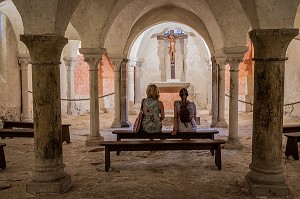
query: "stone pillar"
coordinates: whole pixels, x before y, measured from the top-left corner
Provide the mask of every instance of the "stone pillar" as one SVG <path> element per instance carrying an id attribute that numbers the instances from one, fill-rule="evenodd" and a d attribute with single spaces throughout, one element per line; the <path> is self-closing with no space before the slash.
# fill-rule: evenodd
<path id="1" fill-rule="evenodd" d="M 104 93 L 103 82 L 104 82 L 103 71 L 104 73 L 103 68 L 104 64 L 103 60 L 100 61 L 99 72 L 99 81 L 100 81 L 98 85 L 99 85 L 99 95 L 102 96 L 107 93 Z M 99 98 L 99 108 L 102 113 L 107 113 L 107 109 L 105 107 L 105 102 L 103 97 L 101 98 Z"/>
<path id="2" fill-rule="evenodd" d="M 104 140 L 102 139 L 104 138 L 100 135 L 99 128 L 99 102 L 98 81 L 98 72 L 99 62 L 101 61 L 102 57 L 103 54 L 106 53 L 106 49 L 102 48 L 80 48 L 79 51 L 84 57 L 84 61 L 88 63 L 89 67 L 89 82 L 90 104 L 90 134 L 87 138 L 86 142 L 86 146 L 99 146 L 100 141 Z"/>
<path id="3" fill-rule="evenodd" d="M 120 103 L 120 69 L 121 63 L 123 59 L 120 59 L 114 58 L 110 60 L 112 61 L 112 63 L 114 66 L 114 94 L 115 92 L 114 96 L 115 112 L 115 117 L 111 127 L 114 128 L 122 127 L 121 126 L 121 120 Z"/>
<path id="4" fill-rule="evenodd" d="M 212 108 L 211 106 L 212 121 L 210 126 L 211 128 L 215 127 L 218 121 L 218 68 L 217 61 L 216 63 L 215 57 L 211 57 L 212 67 Z"/>
<path id="5" fill-rule="evenodd" d="M 134 75 L 135 71 L 135 62 L 130 62 L 132 63 L 128 64 L 128 95 L 129 106 L 128 110 L 130 115 L 135 115 L 138 113 L 135 111 L 134 102 L 134 96 L 135 88 L 134 90 L 135 84 L 134 85 L 135 81 Z"/>
<path id="6" fill-rule="evenodd" d="M 217 59 L 218 64 L 219 62 L 218 73 L 218 112 L 218 119 L 217 123 L 215 127 L 222 128 L 227 128 L 228 126 L 228 125 L 225 119 L 225 73 L 226 65 L 227 63 L 225 59 Z"/>
<path id="7" fill-rule="evenodd" d="M 142 63 L 141 61 L 137 61 L 136 63 L 135 72 L 135 103 L 140 103 L 141 101 L 141 82 L 142 70 L 141 72 Z"/>
<path id="8" fill-rule="evenodd" d="M 71 178 L 64 170 L 65 166 L 63 162 L 61 124 L 61 112 L 60 89 L 60 58 L 62 50 L 68 40 L 62 36 L 54 35 L 21 35 L 19 40 L 23 41 L 29 50 L 32 63 L 33 106 L 34 126 L 34 148 L 35 160 L 31 180 L 26 187 L 26 191 L 30 193 L 62 193 L 68 188 L 71 183 Z"/>
<path id="9" fill-rule="evenodd" d="M 32 121 L 32 118 L 30 112 L 29 99 L 29 95 L 28 90 L 29 92 L 28 85 L 28 67 L 30 60 L 30 55 L 28 54 L 18 54 L 18 58 L 20 66 L 21 72 L 22 90 L 21 88 L 22 94 L 22 109 L 21 120 L 24 121 Z"/>
<path id="10" fill-rule="evenodd" d="M 284 174 L 284 167 L 282 164 L 282 139 L 283 117 L 284 83 L 284 78 L 286 54 L 286 50 L 290 42 L 299 33 L 298 29 L 256 29 L 249 32 L 249 36 L 253 42 L 255 51 L 254 92 L 253 127 L 252 146 L 252 161 L 249 167 L 251 169 L 246 176 L 246 184 L 252 196 L 274 196 L 281 197 L 289 195 L 290 191 L 286 183 L 286 177 Z"/>
<path id="11" fill-rule="evenodd" d="M 76 64 L 77 60 L 77 58 L 73 57 L 64 57 L 63 59 L 65 63 L 66 67 L 67 77 L 67 99 L 73 99 L 74 97 L 74 65 Z M 68 115 L 72 115 L 73 113 L 74 104 L 72 101 L 68 101 L 67 104 L 67 113 Z"/>
<path id="12" fill-rule="evenodd" d="M 239 78 L 239 65 L 241 61 L 242 63 L 242 58 L 228 58 L 227 61 L 230 65 L 230 88 L 229 107 L 229 138 L 228 142 L 235 144 L 239 143 L 238 132 L 238 104 Z"/>
<path id="13" fill-rule="evenodd" d="M 128 92 L 128 73 L 127 64 L 129 61 L 129 59 L 126 59 L 124 58 L 121 63 L 121 69 L 120 67 L 121 74 L 120 83 L 121 81 L 120 88 L 120 99 L 121 99 L 120 103 L 121 121 L 121 127 L 130 127 L 131 125 L 131 124 L 128 120 L 128 105 L 129 107 L 128 100 L 129 102 L 127 94 Z"/>

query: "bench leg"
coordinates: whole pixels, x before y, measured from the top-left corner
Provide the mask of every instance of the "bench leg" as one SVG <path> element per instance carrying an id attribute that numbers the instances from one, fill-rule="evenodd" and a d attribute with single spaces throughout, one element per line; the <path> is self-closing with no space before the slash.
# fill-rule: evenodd
<path id="1" fill-rule="evenodd" d="M 121 141 L 120 137 L 119 136 L 118 134 L 117 136 L 117 141 Z M 116 153 L 118 157 L 119 156 L 121 151 L 117 151 Z"/>
<path id="2" fill-rule="evenodd" d="M 0 168 L 2 169 L 6 168 L 6 163 L 4 151 L 3 147 L 0 147 Z"/>
<path id="3" fill-rule="evenodd" d="M 69 145 L 70 141 L 70 137 L 69 128 L 68 126 L 62 126 L 62 144 L 65 140 Z"/>
<path id="4" fill-rule="evenodd" d="M 108 146 L 105 146 L 105 171 L 108 172 L 110 167 L 110 151 Z"/>
<path id="5" fill-rule="evenodd" d="M 297 138 L 289 137 L 288 137 L 286 145 L 286 149 L 285 153 L 286 157 L 292 156 L 295 160 L 299 160 L 299 155 L 297 142 Z"/>
<path id="6" fill-rule="evenodd" d="M 218 168 L 220 171 L 222 167 L 221 162 L 221 146 L 219 145 L 218 144 L 217 149 L 215 155 L 215 164 Z"/>

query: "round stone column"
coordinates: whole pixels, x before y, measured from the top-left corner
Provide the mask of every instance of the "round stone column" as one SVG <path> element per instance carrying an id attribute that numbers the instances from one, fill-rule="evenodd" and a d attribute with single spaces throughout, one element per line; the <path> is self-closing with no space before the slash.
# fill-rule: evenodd
<path id="1" fill-rule="evenodd" d="M 63 47 L 67 43 L 67 39 L 61 36 L 55 35 L 21 35 L 19 40 L 23 41 L 29 50 L 32 64 L 32 76 L 33 98 L 34 133 L 34 149 L 35 159 L 31 178 L 31 182 L 27 184 L 26 191 L 30 193 L 62 193 L 68 188 L 71 183 L 71 178 L 64 170 L 63 155 L 62 150 L 61 117 L 60 84 L 60 58 Z"/>
<path id="2" fill-rule="evenodd" d="M 216 126 L 218 119 L 218 65 L 217 65 L 215 57 L 212 56 L 211 58 L 212 66 L 212 98 L 211 115 L 212 121 L 210 125 L 211 128 L 213 128 Z"/>
<path id="3" fill-rule="evenodd" d="M 88 63 L 89 67 L 89 82 L 90 104 L 90 134 L 87 138 L 86 143 L 87 146 L 99 146 L 101 140 L 102 142 L 104 138 L 100 135 L 99 128 L 99 102 L 98 81 L 98 67 L 104 53 L 106 53 L 106 49 L 102 48 L 80 48 L 79 51 L 84 57 L 84 61 Z"/>
<path id="4" fill-rule="evenodd" d="M 217 62 L 219 62 L 218 79 L 218 88 L 219 86 L 218 93 L 218 119 L 217 123 L 215 127 L 222 128 L 227 128 L 228 126 L 228 125 L 225 119 L 225 73 L 226 65 L 227 63 L 225 59 L 217 59 Z"/>
<path id="5" fill-rule="evenodd" d="M 290 42 L 298 33 L 298 29 L 256 29 L 249 32 L 249 36 L 253 42 L 255 51 L 254 90 L 253 125 L 252 148 L 252 161 L 249 167 L 251 169 L 246 176 L 246 181 L 249 191 L 252 196 L 275 196 L 280 197 L 289 195 L 290 191 L 286 183 L 286 177 L 284 174 L 284 167 L 282 164 L 282 144 L 283 112 L 284 88 L 284 78 L 286 54 L 286 50 Z"/>
<path id="6" fill-rule="evenodd" d="M 29 99 L 28 86 L 28 67 L 30 60 L 30 55 L 28 54 L 18 54 L 18 58 L 20 65 L 21 72 L 22 90 L 22 113 L 21 120 L 24 121 L 32 121 L 32 119 L 30 113 Z"/>
<path id="7" fill-rule="evenodd" d="M 230 65 L 230 88 L 229 107 L 229 138 L 228 142 L 235 144 L 239 143 L 238 132 L 238 96 L 239 70 L 239 65 L 242 60 L 241 58 L 228 58 L 227 61 Z"/>
<path id="8" fill-rule="evenodd" d="M 121 127 L 121 120 L 120 103 L 120 73 L 121 63 L 123 59 L 119 59 L 115 58 L 110 60 L 112 61 L 112 63 L 114 66 L 114 97 L 115 115 L 114 120 L 111 127 L 116 128 Z"/>
<path id="9" fill-rule="evenodd" d="M 142 75 L 142 69 L 141 71 L 142 65 L 142 61 L 138 61 L 136 62 L 135 73 L 135 104 L 139 104 L 141 101 L 141 78 L 140 78 Z"/>
<path id="10" fill-rule="evenodd" d="M 121 123 L 121 127 L 130 127 L 131 125 L 131 124 L 128 120 L 129 100 L 127 99 L 129 99 L 127 95 L 128 91 L 128 71 L 127 64 L 129 61 L 129 59 L 126 59 L 124 58 L 121 63 L 121 74 L 120 83 L 121 81 L 120 88 L 120 99 L 121 99 L 120 103 Z"/>
<path id="11" fill-rule="evenodd" d="M 67 99 L 73 99 L 74 97 L 74 66 L 77 61 L 77 58 L 73 57 L 64 57 L 63 59 L 65 63 L 66 67 L 67 85 Z M 68 101 L 67 104 L 67 113 L 68 115 L 72 115 L 73 114 L 73 110 L 74 104 L 72 101 Z"/>

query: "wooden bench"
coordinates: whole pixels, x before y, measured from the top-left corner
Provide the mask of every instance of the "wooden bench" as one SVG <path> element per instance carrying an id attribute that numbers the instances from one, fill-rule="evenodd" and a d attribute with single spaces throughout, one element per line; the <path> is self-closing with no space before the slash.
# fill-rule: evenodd
<path id="1" fill-rule="evenodd" d="M 3 126 L 3 128 L 7 129 L 18 128 L 32 128 L 32 129 L 34 128 L 34 124 L 33 122 L 17 121 L 12 121 L 4 120 L 3 122 L 2 120 Z M 70 134 L 69 127 L 72 125 L 70 124 L 62 124 L 62 134 L 70 137 Z M 69 140 L 68 144 L 70 142 Z M 70 138 L 69 139 L 70 141 Z"/>
<path id="2" fill-rule="evenodd" d="M 18 128 L 20 129 L 14 128 L 10 129 L 6 129 L 2 128 L 4 129 L 0 129 L 0 136 L 3 140 L 4 139 L 7 137 L 11 138 L 16 137 L 26 137 L 33 138 L 34 136 L 34 129 L 28 128 Z M 70 143 L 70 135 L 66 131 L 62 131 L 62 144 L 65 140 L 67 142 L 65 143 Z"/>
<path id="3" fill-rule="evenodd" d="M 283 128 L 283 133 L 298 132 L 300 132 L 300 124 L 291 124 L 289 125 L 284 125 Z"/>
<path id="4" fill-rule="evenodd" d="M 292 156 L 295 160 L 299 160 L 298 143 L 299 141 L 300 143 L 300 132 L 297 132 L 293 133 L 287 133 L 283 134 L 287 137 L 286 149 L 285 153 L 286 157 Z"/>
<path id="5" fill-rule="evenodd" d="M 284 125 L 283 128 L 283 132 L 284 134 L 287 138 L 286 149 L 285 154 L 287 157 L 292 156 L 295 160 L 299 160 L 299 155 L 297 142 L 300 142 L 300 124 L 291 124 L 287 125 Z"/>
<path id="6" fill-rule="evenodd" d="M 227 143 L 223 140 L 216 139 L 214 140 L 166 140 L 144 141 L 102 141 L 99 146 L 105 146 L 105 171 L 108 172 L 111 163 L 110 158 L 110 151 L 150 151 L 173 150 L 215 150 L 215 164 L 219 170 L 222 168 L 221 161 L 221 144 Z"/>
<path id="7" fill-rule="evenodd" d="M 7 145 L 4 143 L 0 143 L 0 168 L 2 169 L 6 168 L 6 162 L 5 158 L 4 149 L 3 147 Z"/>
<path id="8" fill-rule="evenodd" d="M 113 130 L 112 133 L 117 135 L 117 141 L 121 141 L 123 139 L 214 139 L 214 135 L 219 133 L 219 131 L 211 129 L 198 129 L 197 132 L 186 132 L 182 133 L 178 132 L 176 135 L 172 135 L 170 130 L 163 130 L 162 132 L 152 133 L 141 132 L 139 133 L 135 133 L 131 130 Z M 117 151 L 117 155 L 119 155 L 121 151 Z M 212 155 L 214 155 L 214 151 L 211 151 Z"/>
<path id="9" fill-rule="evenodd" d="M 117 135 L 117 141 L 121 141 L 123 139 L 214 139 L 214 135 L 219 133 L 219 131 L 211 129 L 198 129 L 197 132 L 187 132 L 181 133 L 179 131 L 176 135 L 172 135 L 170 130 L 163 130 L 162 132 L 154 133 L 144 133 L 146 132 L 135 133 L 134 134 L 132 130 L 113 130 L 112 133 Z"/>

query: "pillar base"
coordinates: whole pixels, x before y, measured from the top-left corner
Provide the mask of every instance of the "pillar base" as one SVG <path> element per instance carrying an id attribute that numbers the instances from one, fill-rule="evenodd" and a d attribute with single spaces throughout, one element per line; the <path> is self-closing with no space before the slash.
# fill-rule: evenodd
<path id="1" fill-rule="evenodd" d="M 245 183 L 249 192 L 251 196 L 269 196 L 282 197 L 290 195 L 290 191 L 289 187 L 285 184 L 271 184 L 273 185 L 265 184 L 259 184 L 252 181 L 251 180 L 247 175 L 245 178 L 246 182 Z"/>
<path id="2" fill-rule="evenodd" d="M 64 178 L 58 181 L 40 182 L 31 182 L 26 185 L 26 192 L 30 193 L 31 194 L 51 193 L 58 194 L 64 193 L 70 186 L 71 184 L 71 179 L 70 175 L 66 175 Z"/>
<path id="3" fill-rule="evenodd" d="M 228 137 L 228 140 L 226 142 L 231 145 L 241 145 L 239 138 L 232 138 Z"/>
<path id="4" fill-rule="evenodd" d="M 223 121 L 218 121 L 215 126 L 217 128 L 228 128 L 228 125 L 226 121 L 225 120 Z"/>
<path id="5" fill-rule="evenodd" d="M 216 127 L 216 123 L 211 123 L 210 126 L 210 128 L 215 128 Z"/>
<path id="6" fill-rule="evenodd" d="M 85 142 L 86 146 L 100 146 L 100 142 L 104 140 L 105 139 L 101 136 L 97 137 L 99 136 L 96 137 L 92 136 L 89 135 L 86 140 Z"/>
<path id="7" fill-rule="evenodd" d="M 119 121 L 114 120 L 111 126 L 113 128 L 120 128 L 121 126 L 121 122 Z"/>
<path id="8" fill-rule="evenodd" d="M 22 121 L 28 122 L 32 122 L 33 121 L 31 117 L 29 116 L 23 116 L 21 120 Z"/>
<path id="9" fill-rule="evenodd" d="M 132 126 L 130 125 L 132 124 L 128 121 L 125 121 L 121 122 L 121 127 L 124 128 Z"/>

